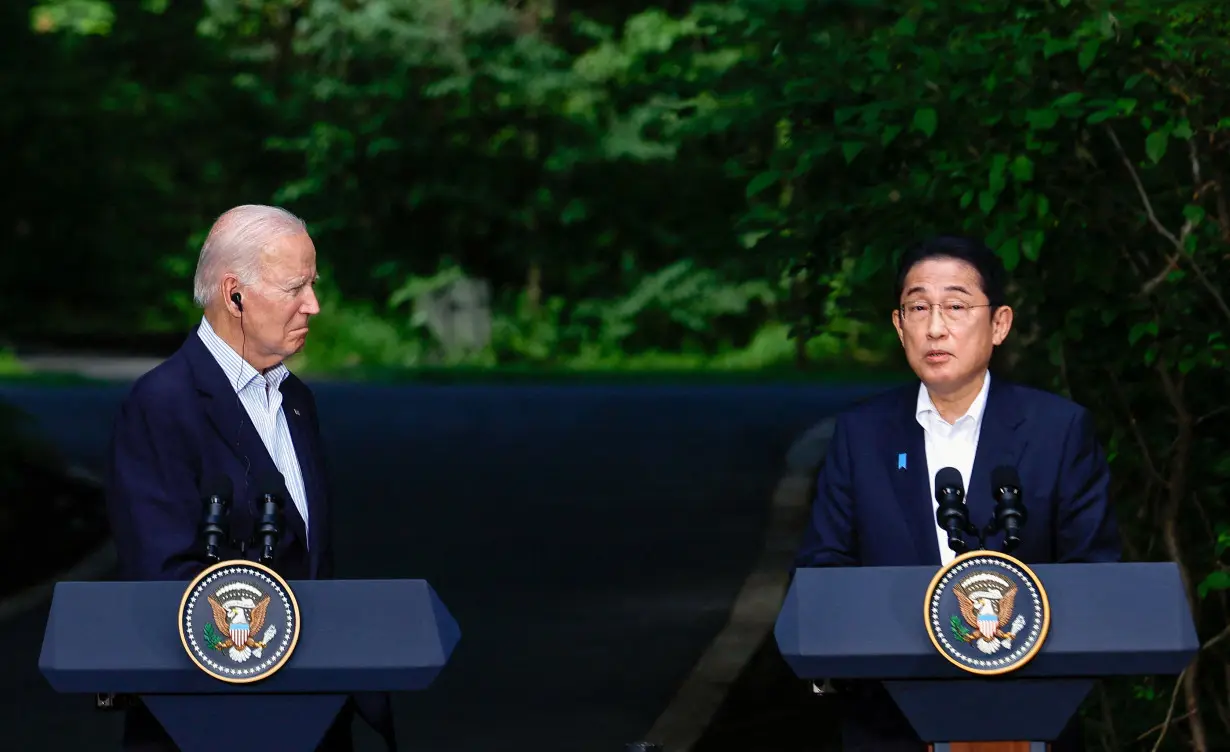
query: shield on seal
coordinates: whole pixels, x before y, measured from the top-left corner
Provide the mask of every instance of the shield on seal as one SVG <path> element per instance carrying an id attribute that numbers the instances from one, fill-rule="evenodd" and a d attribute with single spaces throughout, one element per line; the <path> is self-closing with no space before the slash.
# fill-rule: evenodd
<path id="1" fill-rule="evenodd" d="M 253 611 L 257 605 L 250 597 L 244 597 L 230 600 L 222 604 L 229 618 L 228 633 L 236 648 L 241 649 L 246 645 L 251 628 L 251 620 Z"/>
<path id="2" fill-rule="evenodd" d="M 979 631 L 989 640 L 995 638 L 995 634 L 998 626 L 998 614 L 994 612 L 988 613 L 979 613 L 978 620 Z"/>

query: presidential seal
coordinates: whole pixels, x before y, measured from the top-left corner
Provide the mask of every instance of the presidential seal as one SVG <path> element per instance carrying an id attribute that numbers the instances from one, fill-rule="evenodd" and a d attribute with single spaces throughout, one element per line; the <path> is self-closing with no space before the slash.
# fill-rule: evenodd
<path id="1" fill-rule="evenodd" d="M 1045 589 L 1034 573 L 1023 563 L 1009 555 L 991 551 L 971 551 L 957 557 L 935 575 L 928 588 L 924 605 L 924 619 L 931 642 L 947 660 L 967 672 L 984 675 L 1003 674 L 1017 669 L 1029 662 L 1040 649 L 1048 634 L 1050 613 Z"/>
<path id="2" fill-rule="evenodd" d="M 233 560 L 212 565 L 193 580 L 185 592 L 179 608 L 179 630 L 182 644 L 195 665 L 214 678 L 233 684 L 251 683 L 267 678 L 279 670 L 291 656 L 297 643 L 300 627 L 298 605 L 287 583 L 271 569 L 261 564 L 244 560 Z"/>

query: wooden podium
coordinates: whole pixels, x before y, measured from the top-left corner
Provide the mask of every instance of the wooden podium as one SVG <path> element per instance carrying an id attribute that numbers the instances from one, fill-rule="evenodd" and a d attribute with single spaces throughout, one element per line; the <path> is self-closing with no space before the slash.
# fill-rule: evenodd
<path id="1" fill-rule="evenodd" d="M 933 744 L 928 745 L 928 752 L 1049 752 L 1051 746 L 1047 743 L 1015 742 L 954 742 L 941 745 L 944 749 L 939 749 Z"/>

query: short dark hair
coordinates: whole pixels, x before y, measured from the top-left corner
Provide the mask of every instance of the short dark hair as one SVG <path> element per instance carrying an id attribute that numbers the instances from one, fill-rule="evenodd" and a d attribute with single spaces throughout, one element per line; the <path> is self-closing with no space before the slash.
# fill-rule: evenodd
<path id="1" fill-rule="evenodd" d="M 907 250 L 899 261 L 896 282 L 896 300 L 900 301 L 907 275 L 918 264 L 929 259 L 948 258 L 968 263 L 978 272 L 982 289 L 992 307 L 998 307 L 1006 304 L 1006 271 L 1001 259 L 983 243 L 975 239 L 958 236 L 938 236 L 924 241 Z"/>

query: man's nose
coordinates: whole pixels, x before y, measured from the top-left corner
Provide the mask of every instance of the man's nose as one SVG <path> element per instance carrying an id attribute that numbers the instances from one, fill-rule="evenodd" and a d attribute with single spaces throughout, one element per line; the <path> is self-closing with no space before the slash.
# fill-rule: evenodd
<path id="1" fill-rule="evenodd" d="M 318 299 L 315 290 L 312 288 L 308 288 L 307 295 L 302 312 L 308 315 L 316 315 L 320 310 L 319 300 Z"/>
<path id="2" fill-rule="evenodd" d="M 936 305 L 929 311 L 928 329 L 927 333 L 930 338 L 938 338 L 947 335 L 947 323 L 942 314 L 942 309 Z"/>

